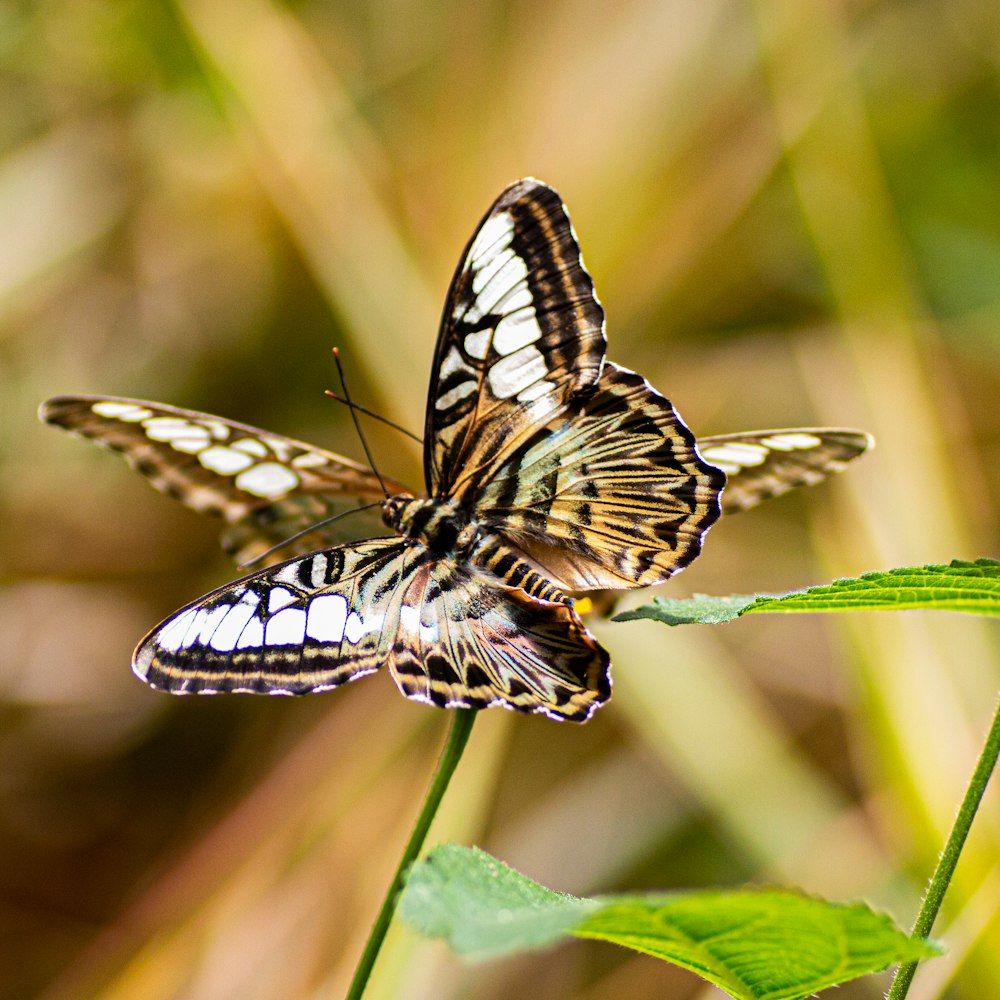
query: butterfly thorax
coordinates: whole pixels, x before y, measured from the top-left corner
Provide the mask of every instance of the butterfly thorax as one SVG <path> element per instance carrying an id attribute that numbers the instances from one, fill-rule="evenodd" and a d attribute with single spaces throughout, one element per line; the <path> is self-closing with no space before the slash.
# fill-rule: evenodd
<path id="1" fill-rule="evenodd" d="M 383 505 L 383 519 L 387 525 L 405 537 L 423 543 L 436 554 L 442 556 L 464 557 L 468 554 L 480 535 L 479 525 L 470 517 L 469 513 L 453 502 L 445 499 L 419 499 L 403 494 L 388 498 Z"/>

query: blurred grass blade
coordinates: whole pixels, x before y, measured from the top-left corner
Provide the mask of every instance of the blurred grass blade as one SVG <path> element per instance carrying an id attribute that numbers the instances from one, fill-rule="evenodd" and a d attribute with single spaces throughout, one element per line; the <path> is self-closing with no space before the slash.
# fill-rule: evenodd
<path id="1" fill-rule="evenodd" d="M 672 963 L 697 973 L 739 1000 L 793 1000 L 897 962 L 936 955 L 937 948 L 910 938 L 887 917 L 862 904 L 842 905 L 780 889 L 716 891 L 582 899 L 546 889 L 478 849 L 443 844 L 412 869 L 400 910 L 403 919 L 425 936 L 445 938 L 454 951 L 483 958 L 548 946 L 565 934 L 608 941 Z"/>
<path id="2" fill-rule="evenodd" d="M 178 1 L 176 6 L 205 74 L 257 174 L 298 245 L 316 281 L 356 344 L 367 348 L 352 355 L 352 363 L 369 368 L 373 392 L 382 381 L 376 376 L 399 361 L 401 371 L 422 371 L 426 361 L 425 340 L 413 330 L 434 331 L 439 307 L 393 213 L 385 179 L 389 169 L 381 142 L 367 124 L 334 66 L 321 54 L 314 39 L 292 12 L 268 0 L 243 0 L 239 5 Z M 395 395 L 411 396 L 414 409 L 422 403 L 422 386 L 396 382 Z"/>
<path id="3" fill-rule="evenodd" d="M 614 621 L 650 619 L 669 625 L 692 624 L 718 624 L 751 612 L 770 612 L 779 613 L 888 610 L 947 610 L 986 615 L 1000 615 L 1000 561 L 982 557 L 972 562 L 954 560 L 949 564 L 876 571 L 782 595 L 711 597 L 701 594 L 689 599 L 655 599 L 652 603 L 615 616 Z"/>
<path id="4" fill-rule="evenodd" d="M 9 298 L 20 289 L 109 232 L 119 220 L 125 207 L 120 172 L 113 163 L 119 138 L 113 123 L 93 120 L 62 126 L 12 152 L 8 151 L 0 162 L 0 230 L 5 235 L 0 246 L 0 303 L 5 309 Z"/>

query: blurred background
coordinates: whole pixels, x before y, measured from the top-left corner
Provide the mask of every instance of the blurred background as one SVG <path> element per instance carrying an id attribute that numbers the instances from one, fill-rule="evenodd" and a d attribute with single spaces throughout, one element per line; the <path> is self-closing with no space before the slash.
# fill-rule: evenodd
<path id="1" fill-rule="evenodd" d="M 879 447 L 834 482 L 720 522 L 700 559 L 662 594 L 774 592 L 868 570 L 996 554 L 1000 467 L 1000 29 L 991 0 L 647 0 L 535 4 L 234 0 L 44 0 L 0 6 L 0 550 L 0 858 L 0 992 L 5 999 L 292 1000 L 342 995 L 421 798 L 447 724 L 441 712 L 405 702 L 385 675 L 315 699 L 173 699 L 143 687 L 128 670 L 134 643 L 172 610 L 235 575 L 217 548 L 217 525 L 156 494 L 119 461 L 36 421 L 37 404 L 58 392 L 138 396 L 220 414 L 362 457 L 350 421 L 322 392 L 335 384 L 329 348 L 340 344 L 358 399 L 419 431 L 440 306 L 459 253 L 480 215 L 507 182 L 530 173 L 556 186 L 567 202 L 609 320 L 610 355 L 666 391 L 697 434 L 797 425 L 850 425 L 874 432 Z M 766 616 L 705 628 L 593 622 L 614 660 L 615 700 L 584 727 L 483 712 L 431 839 L 476 843 L 548 886 L 574 893 L 774 882 L 879 905 L 909 926 L 988 727 L 999 678 L 996 625 L 962 615 Z M 593 941 L 477 968 L 395 927 L 369 990 L 374 998 L 718 998 L 690 975 Z M 921 970 L 910 997 L 963 999 L 1000 996 L 1000 811 L 995 788 L 987 796 L 938 929 L 950 951 Z M 404 438 L 368 424 L 383 473 L 418 483 L 419 455 Z M 881 997 L 885 977 L 842 988 L 849 1000 Z"/>

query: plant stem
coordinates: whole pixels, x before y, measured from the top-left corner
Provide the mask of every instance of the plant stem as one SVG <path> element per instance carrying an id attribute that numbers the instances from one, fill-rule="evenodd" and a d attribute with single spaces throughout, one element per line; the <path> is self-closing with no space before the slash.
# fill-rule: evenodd
<path id="1" fill-rule="evenodd" d="M 471 709 L 456 709 L 451 711 L 450 728 L 421 810 L 375 921 L 346 996 L 346 1000 L 360 1000 L 395 912 L 406 871 L 418 856 L 435 815 L 468 740 L 477 712 Z"/>
<path id="2" fill-rule="evenodd" d="M 925 939 L 929 936 L 954 871 L 963 846 L 994 767 L 1000 753 L 1000 703 L 998 703 L 991 728 L 945 847 L 930 882 L 912 931 L 913 936 Z M 900 964 L 886 1000 L 904 1000 L 917 968 L 917 961 Z"/>

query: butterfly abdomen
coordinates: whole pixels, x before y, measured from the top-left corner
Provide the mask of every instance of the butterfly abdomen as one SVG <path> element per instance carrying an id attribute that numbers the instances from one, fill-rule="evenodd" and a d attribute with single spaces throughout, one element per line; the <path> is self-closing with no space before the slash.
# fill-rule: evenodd
<path id="1" fill-rule="evenodd" d="M 572 600 L 542 574 L 536 571 L 523 555 L 497 535 L 483 534 L 479 538 L 471 558 L 479 566 L 488 570 L 509 586 L 521 589 L 536 599 L 571 605 Z"/>

